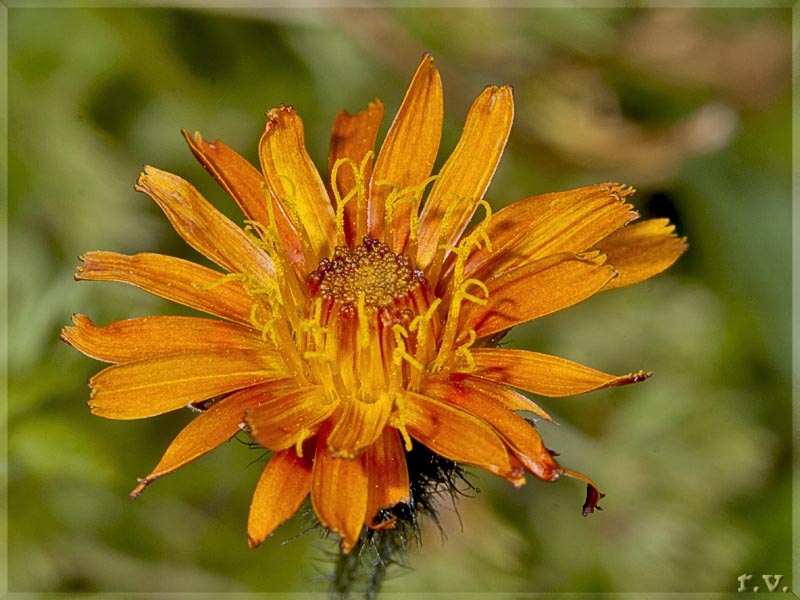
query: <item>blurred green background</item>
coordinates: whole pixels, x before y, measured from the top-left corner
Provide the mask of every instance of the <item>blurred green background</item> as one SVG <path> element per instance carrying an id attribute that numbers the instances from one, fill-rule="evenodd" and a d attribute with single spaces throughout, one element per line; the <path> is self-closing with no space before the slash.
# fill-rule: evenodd
<path id="1" fill-rule="evenodd" d="M 791 502 L 791 8 L 698 9 L 278 8 L 198 9 L 176 2 L 174 8 L 77 9 L 13 8 L 9 10 L 9 514 L 8 589 L 17 592 L 218 592 L 323 591 L 335 544 L 311 530 L 307 513 L 285 525 L 257 551 L 246 547 L 245 522 L 261 454 L 236 441 L 157 483 L 134 503 L 126 496 L 191 416 L 188 411 L 139 422 L 113 422 L 89 415 L 85 380 L 101 367 L 57 340 L 74 311 L 100 322 L 177 310 L 166 303 L 122 284 L 74 283 L 77 256 L 88 250 L 154 251 L 194 258 L 149 199 L 132 188 L 144 163 L 181 174 L 231 216 L 235 207 L 192 157 L 179 133 L 181 127 L 227 143 L 254 161 L 265 109 L 292 103 L 304 119 L 309 153 L 324 168 L 331 123 L 339 109 L 359 110 L 377 95 L 387 106 L 386 128 L 424 51 L 432 52 L 444 80 L 446 121 L 440 162 L 454 146 L 471 102 L 487 84 L 513 84 L 517 113 L 509 145 L 488 196 L 495 208 L 532 194 L 613 179 L 637 186 L 636 205 L 645 216 L 669 216 L 690 239 L 691 249 L 670 272 L 641 285 L 609 293 L 514 331 L 510 343 L 564 356 L 610 372 L 653 369 L 655 376 L 644 384 L 540 403 L 561 423 L 540 428 L 548 446 L 560 451 L 562 464 L 592 476 L 607 494 L 602 513 L 580 518 L 584 486 L 569 480 L 515 490 L 495 477 L 475 473 L 479 493 L 460 500 L 458 515 L 443 498 L 444 542 L 434 526 L 425 529 L 423 547 L 410 550 L 411 570 L 395 572 L 384 588 L 400 596 L 409 591 L 531 592 L 735 592 L 740 574 L 782 574 L 788 586 L 792 567 Z"/>

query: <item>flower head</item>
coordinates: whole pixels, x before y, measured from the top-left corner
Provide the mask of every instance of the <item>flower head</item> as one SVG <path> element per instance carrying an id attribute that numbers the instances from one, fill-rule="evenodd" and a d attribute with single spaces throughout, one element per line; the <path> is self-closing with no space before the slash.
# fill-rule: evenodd
<path id="1" fill-rule="evenodd" d="M 568 474 L 589 484 L 584 514 L 592 511 L 601 495 L 590 479 L 560 466 L 525 412 L 549 421 L 548 413 L 516 389 L 542 396 L 565 396 L 644 380 L 644 371 L 616 377 L 564 359 L 534 352 L 494 347 L 499 336 L 513 326 L 571 306 L 599 292 L 639 282 L 669 267 L 687 247 L 664 219 L 628 224 L 639 216 L 627 202 L 634 190 L 612 183 L 526 198 L 495 213 L 483 198 L 504 149 L 513 118 L 512 89 L 506 86 L 486 88 L 471 106 L 460 141 L 438 174 L 431 176 L 442 127 L 442 88 L 433 60 L 425 54 L 379 152 L 373 152 L 384 106 L 377 100 L 355 116 L 342 111 L 334 123 L 326 180 L 319 176 L 305 148 L 302 120 L 291 106 L 271 110 L 259 145 L 260 171 L 226 145 L 183 132 L 193 154 L 240 206 L 246 219 L 242 228 L 218 212 L 186 180 L 147 166 L 135 186 L 155 199 L 182 239 L 219 266 L 219 270 L 160 254 L 85 253 L 76 279 L 125 282 L 217 318 L 154 316 L 98 325 L 79 314 L 61 336 L 84 354 L 112 364 L 90 379 L 92 413 L 112 419 L 142 419 L 189 406 L 201 412 L 178 434 L 152 472 L 131 492 L 134 497 L 155 480 L 183 466 L 243 431 L 272 454 L 255 489 L 248 525 L 249 544 L 258 545 L 309 498 L 320 523 L 340 536 L 342 551 L 352 550 L 365 527 L 380 530 L 393 527 L 403 505 L 414 514 L 417 470 L 409 467 L 410 456 L 420 448 L 449 462 L 480 467 L 520 487 L 528 474 L 547 482 Z M 467 228 L 477 211 L 478 224 Z"/>

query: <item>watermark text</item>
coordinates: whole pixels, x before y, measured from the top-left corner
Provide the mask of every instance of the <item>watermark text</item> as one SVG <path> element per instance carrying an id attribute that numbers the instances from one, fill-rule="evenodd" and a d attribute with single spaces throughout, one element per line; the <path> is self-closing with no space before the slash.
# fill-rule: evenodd
<path id="1" fill-rule="evenodd" d="M 764 583 L 764 587 L 762 588 L 758 579 L 754 579 L 754 576 L 750 574 L 742 574 L 737 579 L 739 584 L 737 592 L 753 592 L 757 593 L 761 591 L 772 592 L 789 592 L 789 587 L 785 586 L 779 587 L 784 576 L 779 574 L 769 575 L 765 574 L 760 576 Z"/>

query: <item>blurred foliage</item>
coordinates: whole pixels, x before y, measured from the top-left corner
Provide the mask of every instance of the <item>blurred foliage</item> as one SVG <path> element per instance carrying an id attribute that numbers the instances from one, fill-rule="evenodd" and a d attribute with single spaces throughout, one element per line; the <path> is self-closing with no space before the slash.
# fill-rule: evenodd
<path id="1" fill-rule="evenodd" d="M 640 188 L 635 203 L 644 216 L 669 216 L 690 239 L 691 249 L 671 272 L 634 288 L 616 291 L 515 330 L 507 343 L 562 355 L 608 371 L 655 370 L 646 384 L 542 403 L 561 424 L 540 426 L 547 445 L 560 451 L 562 464 L 593 476 L 608 494 L 601 513 L 581 519 L 582 487 L 571 481 L 514 488 L 487 475 L 474 475 L 481 493 L 443 510 L 446 544 L 432 526 L 410 558 L 412 569 L 388 580 L 386 591 L 733 592 L 740 574 L 783 574 L 787 584 L 791 571 L 791 53 L 789 8 L 600 9 L 372 8 L 202 10 L 187 8 L 72 9 L 12 8 L 9 12 L 9 453 L 9 590 L 19 592 L 243 592 L 323 590 L 335 544 L 309 529 L 309 515 L 297 516 L 257 551 L 247 549 L 245 526 L 249 500 L 259 472 L 260 453 L 236 441 L 157 483 L 134 503 L 126 495 L 191 415 L 178 413 L 140 422 L 112 422 L 89 416 L 85 380 L 101 367 L 57 341 L 72 312 L 86 312 L 97 322 L 179 310 L 126 285 L 73 283 L 76 257 L 86 250 L 155 251 L 194 258 L 149 199 L 131 189 L 141 165 L 149 163 L 184 176 L 231 216 L 234 206 L 193 160 L 178 132 L 183 127 L 223 140 L 253 160 L 265 110 L 287 102 L 304 117 L 309 150 L 319 166 L 326 165 L 329 126 L 341 107 L 356 112 L 377 95 L 395 111 L 423 50 L 432 51 L 443 76 L 447 106 L 442 158 L 454 146 L 471 99 L 488 83 L 510 83 L 515 87 L 516 121 L 508 149 L 488 196 L 495 208 L 528 195 L 605 180 L 621 180 Z"/>

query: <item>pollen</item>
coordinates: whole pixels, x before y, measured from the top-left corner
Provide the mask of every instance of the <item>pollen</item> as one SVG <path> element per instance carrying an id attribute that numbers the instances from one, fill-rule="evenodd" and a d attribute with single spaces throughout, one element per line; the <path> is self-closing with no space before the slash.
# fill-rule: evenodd
<path id="1" fill-rule="evenodd" d="M 425 284 L 424 274 L 419 270 L 414 268 L 410 260 L 403 255 L 394 254 L 387 244 L 365 235 L 361 244 L 352 249 L 345 246 L 339 246 L 335 248 L 332 258 L 323 259 L 315 270 L 309 276 L 309 287 L 312 294 L 325 300 L 335 302 L 339 307 L 340 311 L 347 312 L 355 310 L 359 303 L 359 297 L 363 295 L 363 306 L 368 309 L 380 309 L 399 304 Z"/>

